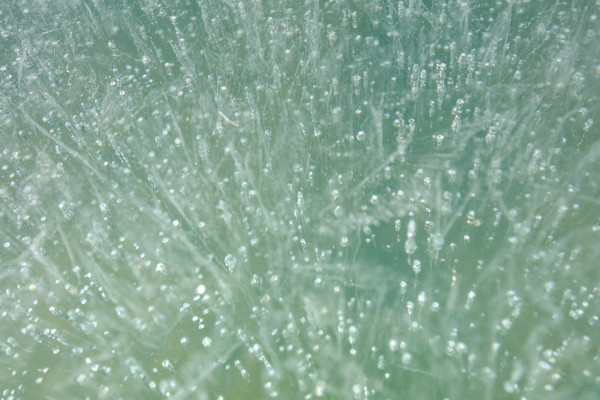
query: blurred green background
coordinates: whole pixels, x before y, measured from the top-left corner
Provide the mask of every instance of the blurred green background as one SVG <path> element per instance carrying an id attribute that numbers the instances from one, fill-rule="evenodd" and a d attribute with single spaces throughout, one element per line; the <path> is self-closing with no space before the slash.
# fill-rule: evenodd
<path id="1" fill-rule="evenodd" d="M 266 399 L 597 399 L 600 391 L 599 301 L 600 171 L 600 56 L 599 1 L 424 1 L 125 1 L 63 0 L 51 2 L 16 0 L 0 4 L 0 399 Z"/>

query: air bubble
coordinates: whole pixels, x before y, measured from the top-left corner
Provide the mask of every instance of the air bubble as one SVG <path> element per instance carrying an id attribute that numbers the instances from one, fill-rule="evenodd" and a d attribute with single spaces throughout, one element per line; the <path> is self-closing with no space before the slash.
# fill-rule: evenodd
<path id="1" fill-rule="evenodd" d="M 236 257 L 231 254 L 227 254 L 224 259 L 224 262 L 229 271 L 232 272 L 235 268 L 236 267 L 237 261 Z"/>
<path id="2" fill-rule="evenodd" d="M 421 272 L 421 264 L 420 260 L 414 260 L 412 267 L 414 273 L 417 275 Z M 407 252 L 408 254 L 408 251 Z"/>

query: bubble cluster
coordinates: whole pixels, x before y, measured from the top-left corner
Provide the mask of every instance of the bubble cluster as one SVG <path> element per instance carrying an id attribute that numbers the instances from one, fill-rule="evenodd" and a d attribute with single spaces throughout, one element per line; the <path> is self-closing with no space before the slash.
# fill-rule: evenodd
<path id="1" fill-rule="evenodd" d="M 600 390 L 598 347 L 600 226 L 600 144 L 596 126 L 600 115 L 598 2 L 466 1 L 231 1 L 49 2 L 16 0 L 0 4 L 0 283 L 0 399 L 63 398 L 232 399 L 293 398 L 371 399 L 424 398 L 457 399 L 594 398 Z"/>

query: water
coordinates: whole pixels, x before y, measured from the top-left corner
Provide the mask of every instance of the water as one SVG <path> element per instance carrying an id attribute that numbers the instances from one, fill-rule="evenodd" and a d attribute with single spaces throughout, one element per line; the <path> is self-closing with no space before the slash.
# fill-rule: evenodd
<path id="1" fill-rule="evenodd" d="M 600 278 L 595 263 L 600 255 L 600 187 L 598 2 L 460 1 L 408 1 L 392 2 L 279 2 L 147 1 L 120 3 L 96 1 L 6 2 L 0 5 L 0 206 L 0 350 L 0 398 L 347 399 L 437 398 L 442 399 L 595 399 L 600 389 L 598 334 Z"/>

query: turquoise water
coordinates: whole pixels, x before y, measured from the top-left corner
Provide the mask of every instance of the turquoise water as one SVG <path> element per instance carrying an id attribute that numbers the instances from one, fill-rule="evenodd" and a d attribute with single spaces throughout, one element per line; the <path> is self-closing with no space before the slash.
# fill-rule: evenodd
<path id="1" fill-rule="evenodd" d="M 280 399 L 595 399 L 600 391 L 599 334 L 600 181 L 598 1 L 281 1 L 150 1 L 111 2 L 83 1 L 13 1 L 0 4 L 0 362 L 0 399 L 83 398 Z"/>

